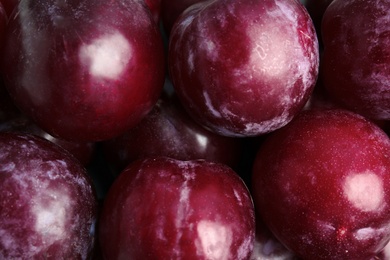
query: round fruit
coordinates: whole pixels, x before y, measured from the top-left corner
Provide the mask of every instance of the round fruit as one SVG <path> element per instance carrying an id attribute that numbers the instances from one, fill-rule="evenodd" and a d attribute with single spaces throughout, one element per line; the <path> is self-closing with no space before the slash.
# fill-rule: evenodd
<path id="1" fill-rule="evenodd" d="M 119 176 L 109 191 L 105 200 L 99 226 L 99 237 L 103 255 L 107 259 L 248 259 L 252 251 L 255 235 L 255 225 L 253 204 L 249 192 L 243 182 L 236 173 L 226 166 L 205 161 L 182 161 L 159 157 L 161 158 L 139 160 L 131 164 Z"/>
<path id="2" fill-rule="evenodd" d="M 91 181 L 87 175 L 85 170 L 76 159 L 64 150 L 49 141 L 35 136 L 0 132 L 0 259 L 86 259 L 91 256 L 94 244 L 95 236 L 94 232 L 97 215 L 97 205 L 95 193 Z"/>
<path id="3" fill-rule="evenodd" d="M 377 125 L 354 113 L 342 110 L 313 110 L 304 112 L 297 117 L 288 125 L 270 135 L 260 148 L 253 168 L 252 185 L 252 193 L 256 209 L 264 221 L 280 242 L 303 259 L 342 259 L 365 260 L 373 258 L 380 252 L 390 239 L 390 139 Z"/>
<path id="4" fill-rule="evenodd" d="M 112 138 L 124 132 L 135 125 L 150 111 L 157 100 L 163 87 L 165 75 L 165 65 L 163 44 L 159 30 L 144 2 L 138 1 L 70 0 L 66 1 L 48 0 L 26 0 L 19 3 L 8 24 L 2 60 L 2 68 L 6 85 L 17 106 L 28 116 L 32 118 L 42 129 L 54 136 L 69 140 L 82 141 L 98 141 Z"/>
<path id="5" fill-rule="evenodd" d="M 302 109 L 309 97 L 317 79 L 319 58 L 318 43 L 312 20 L 303 5 L 294 0 L 229 0 L 223 1 L 213 0 L 195 4 L 185 10 L 176 22 L 170 34 L 169 51 L 169 70 L 175 90 L 189 114 L 199 123 L 221 135 L 232 136 L 256 136 L 273 131 L 285 125 Z"/>

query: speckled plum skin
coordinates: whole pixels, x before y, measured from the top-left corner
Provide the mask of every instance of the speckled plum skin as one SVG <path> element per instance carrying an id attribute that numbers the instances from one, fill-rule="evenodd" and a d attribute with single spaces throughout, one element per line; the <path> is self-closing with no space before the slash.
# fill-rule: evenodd
<path id="1" fill-rule="evenodd" d="M 248 190 L 236 173 L 226 166 L 201 160 L 191 161 L 182 161 L 163 157 L 140 160 L 135 162 L 125 169 L 112 186 L 105 200 L 99 226 L 99 237 L 104 259 L 244 259 L 248 259 L 252 251 L 255 234 L 255 225 L 253 204 Z"/>
<path id="2" fill-rule="evenodd" d="M 97 215 L 97 208 L 96 197 L 90 179 L 86 176 L 86 171 L 71 155 L 49 141 L 35 136 L 9 133 L 0 133 L 0 259 L 88 259 L 93 249 L 95 238 L 94 232 Z"/>
<path id="3" fill-rule="evenodd" d="M 103 142 L 103 148 L 106 159 L 118 169 L 121 171 L 130 163 L 138 159 L 148 157 L 165 156 L 181 160 L 205 159 L 211 161 L 223 163 L 235 169 L 238 165 L 243 147 L 241 139 L 221 136 L 205 129 L 191 119 L 183 109 L 176 95 L 168 95 L 163 94 L 160 98 L 152 110 L 139 124 L 122 135 L 110 140 Z"/>
<path id="4" fill-rule="evenodd" d="M 115 137 L 135 125 L 150 111 L 157 100 L 163 87 L 165 75 L 165 64 L 163 44 L 161 35 L 148 7 L 143 1 L 110 1 L 98 0 L 94 1 L 80 0 L 57 1 L 53 0 L 26 0 L 19 3 L 8 24 L 5 47 L 2 57 L 2 68 L 6 85 L 17 106 L 28 116 L 32 118 L 42 129 L 54 136 L 69 140 L 84 141 L 99 141 Z"/>
<path id="5" fill-rule="evenodd" d="M 278 240 L 303 259 L 345 259 L 362 260 L 373 259 L 380 252 L 390 239 L 390 141 L 387 135 L 376 125 L 359 115 L 345 110 L 333 109 L 304 111 L 285 127 L 271 134 L 260 148 L 253 167 L 252 184 L 252 194 L 257 211 Z"/>
<path id="6" fill-rule="evenodd" d="M 217 1 L 213 0 L 196 4 L 185 10 L 178 19 L 171 31 L 168 56 L 170 76 L 178 95 L 188 112 L 196 121 L 219 134 L 229 136 L 257 136 L 270 132 L 287 124 L 304 106 L 314 86 L 318 73 L 319 54 L 317 38 L 311 18 L 302 4 L 294 0 L 238 0 Z"/>
<path id="7" fill-rule="evenodd" d="M 375 120 L 390 120 L 390 65 L 390 36 L 389 32 L 390 22 L 390 0 L 334 0 L 325 11 L 321 28 L 323 37 L 324 49 L 321 69 L 323 73 L 323 82 L 329 93 L 347 108 Z"/>

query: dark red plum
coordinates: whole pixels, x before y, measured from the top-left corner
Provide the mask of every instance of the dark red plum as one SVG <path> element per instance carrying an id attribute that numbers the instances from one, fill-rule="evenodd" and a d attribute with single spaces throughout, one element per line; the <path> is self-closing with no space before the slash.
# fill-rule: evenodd
<path id="1" fill-rule="evenodd" d="M 237 167 L 241 155 L 242 147 L 242 140 L 235 138 L 231 138 L 218 135 L 205 129 L 192 120 L 185 111 L 175 95 L 164 94 L 159 100 L 153 109 L 139 124 L 122 135 L 116 138 L 103 142 L 106 159 L 114 165 L 121 171 L 131 162 L 137 159 L 148 157 L 165 156 L 181 160 L 205 159 L 211 161 L 223 163 L 233 168 Z"/>
<path id="2" fill-rule="evenodd" d="M 31 135 L 0 132 L 0 259 L 88 259 L 92 254 L 95 238 L 95 224 L 97 220 L 97 206 L 95 193 L 91 181 L 87 175 L 85 168 L 67 152 L 47 140 Z"/>
<path id="3" fill-rule="evenodd" d="M 330 95 L 348 109 L 375 120 L 390 120 L 390 65 L 390 35 L 389 31 L 390 23 L 390 0 L 334 0 L 325 11 L 322 22 L 322 32 L 324 47 L 321 67 L 324 85 Z"/>
<path id="4" fill-rule="evenodd" d="M 51 135 L 69 140 L 92 142 L 112 138 L 124 132 L 135 125 L 150 111 L 157 100 L 163 87 L 165 75 L 164 47 L 159 29 L 146 5 L 143 1 L 110 1 L 98 0 L 94 1 L 80 0 L 57 1 L 53 0 L 26 0 L 19 3 L 8 24 L 5 47 L 2 57 L 2 67 L 6 86 L 17 106 L 40 127 Z"/>
<path id="5" fill-rule="evenodd" d="M 319 58 L 318 41 L 312 20 L 302 4 L 294 0 L 231 0 L 221 1 L 215 0 L 195 4 L 185 10 L 175 24 L 170 35 L 168 60 L 171 79 L 178 96 L 189 114 L 200 124 L 221 135 L 241 137 L 257 136 L 271 132 L 285 125 L 303 108 L 313 89 L 318 74 Z"/>
<path id="6" fill-rule="evenodd" d="M 248 190 L 243 182 L 235 172 L 225 165 L 200 160 L 184 161 L 161 157 L 139 160 L 129 165 L 119 176 L 111 187 L 104 202 L 99 228 L 99 238 L 104 259 L 249 259 L 253 246 L 255 235 L 255 225 L 253 204 Z"/>
<path id="7" fill-rule="evenodd" d="M 362 260 L 373 259 L 384 247 L 390 239 L 390 139 L 376 124 L 357 114 L 346 110 L 332 109 L 330 110 L 313 110 L 303 112 L 285 127 L 271 134 L 260 147 L 253 167 L 252 184 L 252 194 L 257 212 L 278 240 L 302 259 L 341 259 Z"/>

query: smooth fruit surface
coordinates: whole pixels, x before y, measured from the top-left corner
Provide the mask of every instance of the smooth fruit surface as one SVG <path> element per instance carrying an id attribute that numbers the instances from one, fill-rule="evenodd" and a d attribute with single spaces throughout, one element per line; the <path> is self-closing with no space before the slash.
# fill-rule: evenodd
<path id="1" fill-rule="evenodd" d="M 311 18 L 302 4 L 294 0 L 229 0 L 225 1 L 206 1 L 193 5 L 184 11 L 175 24 L 170 34 L 169 51 L 169 69 L 174 88 L 188 113 L 199 123 L 221 135 L 232 136 L 257 136 L 270 132 L 287 124 L 304 106 L 315 84 L 318 72 L 319 55 L 317 38 Z"/>
<path id="2" fill-rule="evenodd" d="M 341 110 L 315 110 L 302 113 L 286 127 L 270 135 L 260 149 L 253 168 L 252 185 L 252 193 L 256 209 L 270 229 L 283 244 L 303 259 L 370 259 L 380 252 L 390 239 L 390 141 L 387 135 L 375 124 L 352 112 Z"/>
<path id="3" fill-rule="evenodd" d="M 323 82 L 330 95 L 341 103 L 347 108 L 375 120 L 390 120 L 390 65 L 390 36 L 389 32 L 390 22 L 390 0 L 334 0 L 325 11 L 322 22 L 322 32 L 324 47 L 322 62 Z"/>
<path id="4" fill-rule="evenodd" d="M 65 1 L 45 0 L 26 0 L 19 3 L 8 24 L 2 60 L 2 68 L 7 89 L 17 105 L 27 116 L 32 118 L 42 129 L 54 136 L 69 140 L 86 141 L 99 141 L 117 136 L 136 124 L 150 111 L 157 100 L 163 87 L 165 74 L 163 46 L 161 36 L 148 8 L 143 1 L 98 1 L 74 0 Z"/>
<path id="5" fill-rule="evenodd" d="M 99 237 L 104 259 L 248 259 L 252 251 L 255 234 L 255 225 L 253 204 L 249 192 L 243 182 L 236 173 L 226 166 L 200 160 L 196 161 L 182 161 L 162 157 L 139 160 L 129 165 L 119 176 L 111 187 L 104 203 L 100 221 Z"/>

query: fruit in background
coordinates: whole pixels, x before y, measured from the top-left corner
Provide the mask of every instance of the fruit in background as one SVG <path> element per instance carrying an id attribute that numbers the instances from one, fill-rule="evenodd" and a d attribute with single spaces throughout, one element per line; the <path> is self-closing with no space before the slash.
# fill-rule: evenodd
<path id="1" fill-rule="evenodd" d="M 160 19 L 160 12 L 161 0 L 145 0 L 146 5 L 148 6 L 150 10 L 155 21 L 158 23 Z M 21 0 L 1 0 L 1 2 L 3 5 L 8 16 L 12 14 L 13 9 L 17 6 L 20 1 Z"/>
<path id="2" fill-rule="evenodd" d="M 163 87 L 165 75 L 164 50 L 160 32 L 145 4 L 139 1 L 108 1 L 98 0 L 94 1 L 80 0 L 61 1 L 49 0 L 28 0 L 19 2 L 18 9 L 11 18 L 7 29 L 5 49 L 3 53 L 2 66 L 6 86 L 17 106 L 41 128 L 54 136 L 69 140 L 90 142 L 108 139 L 119 135 L 135 125 L 150 111 L 157 100 Z"/>
<path id="3" fill-rule="evenodd" d="M 357 114 L 344 110 L 312 110 L 303 112 L 285 127 L 271 134 L 262 145 L 258 153 L 253 167 L 252 186 L 252 193 L 257 213 L 260 214 L 265 223 L 279 241 L 303 259 L 342 259 L 367 260 L 379 253 L 390 239 L 390 139 L 378 126 Z"/>
<path id="4" fill-rule="evenodd" d="M 161 16 L 163 27 L 168 35 L 169 35 L 174 23 L 183 11 L 192 5 L 201 2 L 206 1 L 204 0 L 161 0 Z"/>
<path id="5" fill-rule="evenodd" d="M 322 32 L 324 47 L 321 70 L 322 70 L 324 86 L 332 97 L 340 102 L 345 107 L 374 120 L 390 120 L 390 65 L 390 36 L 389 32 L 390 22 L 390 0 L 334 0 L 325 11 L 322 24 Z"/>
<path id="6" fill-rule="evenodd" d="M 86 170 L 69 153 L 50 142 L 36 136 L 11 133 L 0 133 L 0 259 L 87 259 L 91 254 L 93 249 L 95 236 L 94 232 L 97 215 L 97 206 L 95 194 L 90 180 L 86 174 Z"/>
<path id="7" fill-rule="evenodd" d="M 29 119 L 23 115 L 18 115 L 13 118 L 0 123 L 0 132 L 16 132 L 21 133 L 32 134 L 40 137 L 52 142 L 68 151 L 70 153 L 77 159 L 79 160 L 82 165 L 87 166 L 91 161 L 95 151 L 95 143 L 89 142 L 76 142 L 64 140 L 54 137 L 44 131 L 33 122 Z"/>
<path id="8" fill-rule="evenodd" d="M 318 72 L 319 54 L 317 38 L 311 18 L 302 4 L 294 0 L 261 0 L 246 0 L 242 1 L 228 0 L 226 1 L 209 1 L 196 4 L 185 10 L 175 24 L 171 32 L 169 46 L 169 72 L 176 92 L 186 110 L 198 123 L 219 134 L 227 136 L 256 136 L 271 132 L 287 124 L 305 105 L 315 84 Z"/>
<path id="9" fill-rule="evenodd" d="M 223 163 L 233 168 L 237 167 L 240 158 L 242 147 L 242 143 L 240 139 L 225 137 L 216 134 L 205 129 L 193 121 L 183 110 L 182 106 L 175 95 L 163 94 L 153 109 L 139 124 L 122 135 L 116 138 L 103 142 L 103 148 L 107 161 L 111 162 L 120 172 L 131 162 L 137 159 L 148 157 L 165 156 L 181 160 L 205 159 L 211 161 Z"/>
<path id="10" fill-rule="evenodd" d="M 122 172 L 111 187 L 104 202 L 99 228 L 99 238 L 102 251 L 105 259 L 116 259 L 120 257 L 124 259 L 248 259 L 252 251 L 255 233 L 255 225 L 253 204 L 248 190 L 238 175 L 227 166 L 201 160 L 193 161 L 183 161 L 161 157 L 141 160 L 132 163 Z"/>

